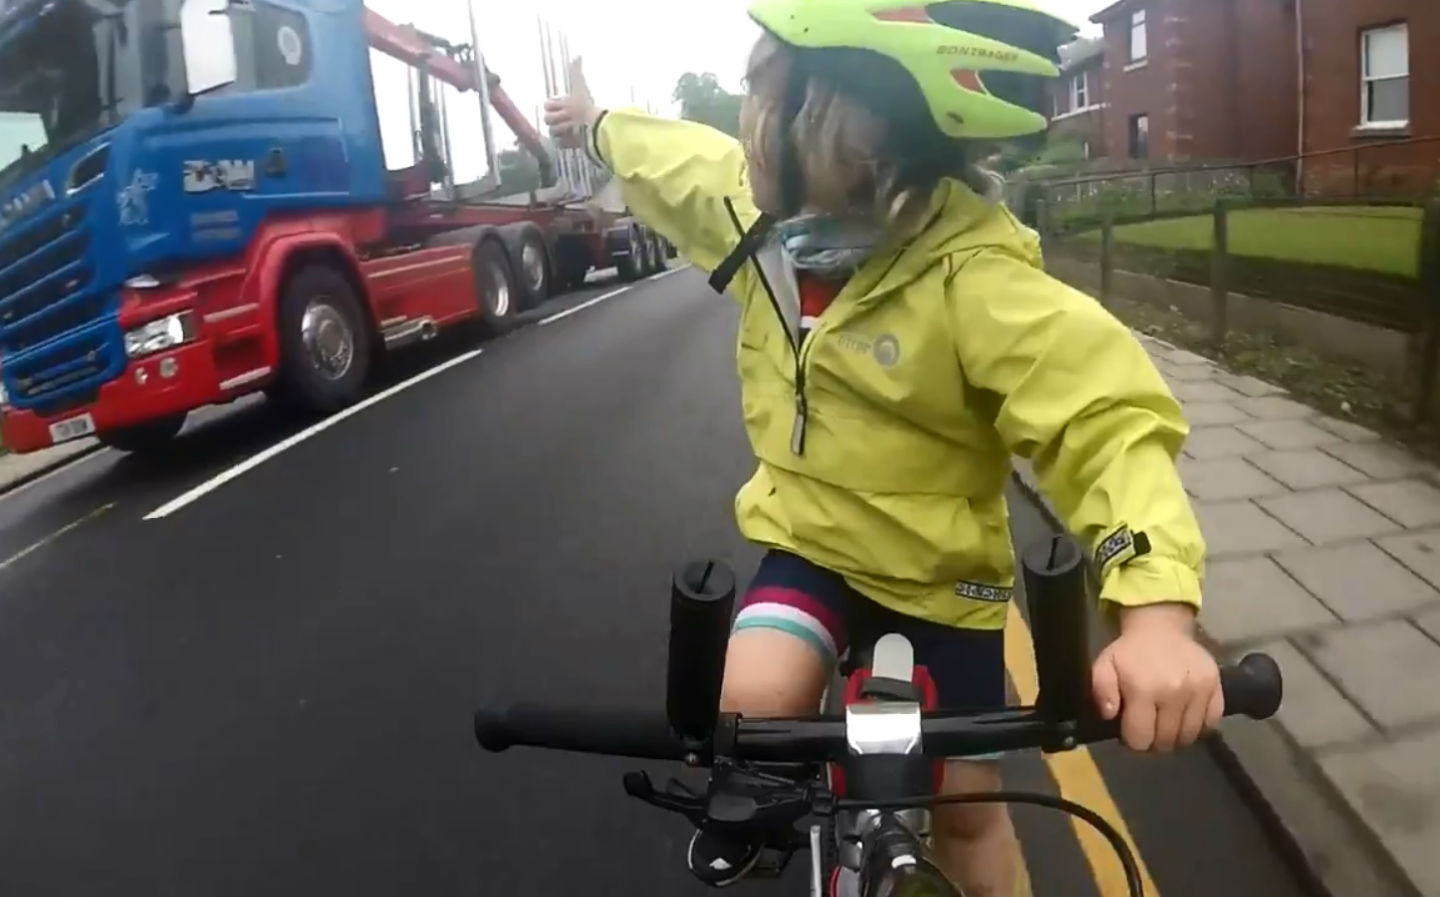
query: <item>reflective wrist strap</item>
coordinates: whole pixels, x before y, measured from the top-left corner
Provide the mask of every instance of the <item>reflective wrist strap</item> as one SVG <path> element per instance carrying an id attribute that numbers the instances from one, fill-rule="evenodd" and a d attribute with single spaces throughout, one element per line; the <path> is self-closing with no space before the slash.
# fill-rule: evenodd
<path id="1" fill-rule="evenodd" d="M 1112 570 L 1150 552 L 1151 546 L 1147 535 L 1143 532 L 1132 533 L 1127 524 L 1122 524 L 1101 540 L 1095 550 L 1094 556 L 1096 572 L 1102 583 Z"/>
<path id="2" fill-rule="evenodd" d="M 610 171 L 609 166 L 601 154 L 598 141 L 600 126 L 608 114 L 608 110 L 602 110 L 596 118 L 593 124 L 586 123 L 579 126 L 582 137 L 582 144 L 588 156 L 597 164 Z"/>

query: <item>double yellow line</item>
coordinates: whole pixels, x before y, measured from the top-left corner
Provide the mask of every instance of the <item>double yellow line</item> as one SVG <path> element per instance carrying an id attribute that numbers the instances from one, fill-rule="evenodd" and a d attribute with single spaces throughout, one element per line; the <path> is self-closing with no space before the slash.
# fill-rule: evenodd
<path id="1" fill-rule="evenodd" d="M 1121 835 L 1134 854 L 1147 897 L 1158 897 L 1159 892 L 1091 753 L 1083 746 L 1070 751 L 1043 755 L 1062 797 L 1088 807 L 1107 820 Z M 1006 667 L 1021 704 L 1034 704 L 1038 694 L 1038 674 L 1028 625 L 1012 601 L 1005 631 Z M 1090 869 L 1099 894 L 1105 897 L 1127 894 L 1124 872 L 1108 841 L 1096 830 L 1080 819 L 1071 817 L 1070 822 Z"/>

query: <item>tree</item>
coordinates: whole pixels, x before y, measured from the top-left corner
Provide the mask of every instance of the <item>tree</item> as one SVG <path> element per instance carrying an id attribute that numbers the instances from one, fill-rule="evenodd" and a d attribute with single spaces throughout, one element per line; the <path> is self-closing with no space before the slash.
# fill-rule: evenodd
<path id="1" fill-rule="evenodd" d="M 725 91 L 713 73 L 700 74 L 688 72 L 679 78 L 672 94 L 673 99 L 681 104 L 681 114 L 683 118 L 706 124 L 733 136 L 738 136 L 741 96 Z"/>

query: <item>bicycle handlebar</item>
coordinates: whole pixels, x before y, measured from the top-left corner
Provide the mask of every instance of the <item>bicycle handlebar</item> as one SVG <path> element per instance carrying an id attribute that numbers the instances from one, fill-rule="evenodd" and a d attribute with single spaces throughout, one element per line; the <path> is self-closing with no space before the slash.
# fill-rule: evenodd
<path id="1" fill-rule="evenodd" d="M 475 712 L 475 736 L 484 749 L 499 752 L 516 745 L 656 760 L 683 760 L 696 752 L 672 732 L 665 715 L 658 713 L 523 703 Z M 1032 707 L 980 714 L 946 711 L 926 713 L 922 722 L 922 751 L 929 757 L 961 756 L 1056 745 L 1067 746 L 1113 739 L 1119 735 L 1119 723 L 1095 719 L 1067 723 L 1050 720 Z M 759 719 L 722 715 L 716 734 L 716 754 L 743 761 L 794 762 L 837 760 L 847 753 L 844 716 Z M 1220 671 L 1227 715 L 1244 715 L 1257 719 L 1269 718 L 1279 707 L 1282 689 L 1280 672 L 1272 657 L 1254 653 Z"/>

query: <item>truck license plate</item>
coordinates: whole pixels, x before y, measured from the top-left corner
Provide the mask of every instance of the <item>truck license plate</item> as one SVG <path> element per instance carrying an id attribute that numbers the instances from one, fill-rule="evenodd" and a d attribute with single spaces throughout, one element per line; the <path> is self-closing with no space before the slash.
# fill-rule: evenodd
<path id="1" fill-rule="evenodd" d="M 95 428 L 92 416 L 88 413 L 51 424 L 49 430 L 52 440 L 55 444 L 94 434 Z"/>

